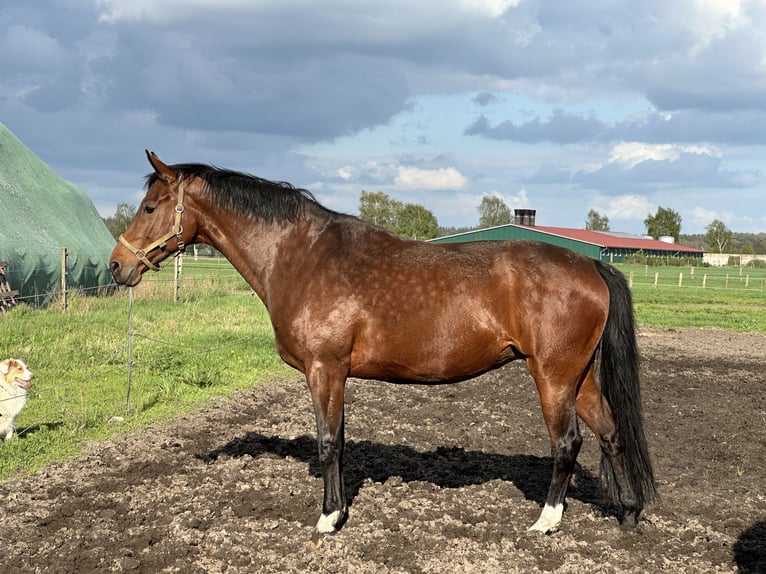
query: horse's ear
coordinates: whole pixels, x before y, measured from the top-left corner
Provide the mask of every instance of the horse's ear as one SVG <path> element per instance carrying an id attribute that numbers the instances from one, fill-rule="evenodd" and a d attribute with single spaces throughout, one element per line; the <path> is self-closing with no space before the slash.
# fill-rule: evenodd
<path id="1" fill-rule="evenodd" d="M 162 179 L 167 182 L 171 182 L 175 180 L 176 176 L 175 171 L 159 159 L 159 158 L 155 153 L 148 150 L 145 150 L 149 162 L 152 166 L 156 174 Z"/>

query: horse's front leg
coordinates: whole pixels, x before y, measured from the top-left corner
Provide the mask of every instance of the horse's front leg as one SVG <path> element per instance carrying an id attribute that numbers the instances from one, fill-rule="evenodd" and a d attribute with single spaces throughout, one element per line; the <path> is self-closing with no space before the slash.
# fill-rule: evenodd
<path id="1" fill-rule="evenodd" d="M 331 369 L 321 364 L 314 364 L 307 372 L 307 381 L 311 394 L 316 417 L 318 454 L 324 482 L 324 495 L 322 513 L 315 527 L 313 538 L 316 543 L 320 543 L 323 537 L 335 533 L 343 524 L 347 516 L 347 507 L 343 479 L 343 453 L 345 444 L 344 429 L 344 394 L 347 371 L 335 368 Z"/>

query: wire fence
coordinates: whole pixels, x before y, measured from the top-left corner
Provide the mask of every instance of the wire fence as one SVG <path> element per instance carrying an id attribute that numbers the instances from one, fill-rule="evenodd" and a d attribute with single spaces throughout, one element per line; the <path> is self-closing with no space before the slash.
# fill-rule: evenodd
<path id="1" fill-rule="evenodd" d="M 136 371 L 142 369 L 147 372 L 154 370 L 168 356 L 152 351 L 152 347 L 144 347 L 139 355 L 135 353 L 134 342 L 154 343 L 154 348 L 161 349 L 169 344 L 166 339 L 145 327 L 139 330 L 134 328 L 133 288 L 128 288 L 128 307 L 125 319 L 127 326 L 124 337 L 104 352 L 98 366 L 65 381 L 58 379 L 55 383 L 45 384 L 34 383 L 26 393 L 28 399 L 49 398 L 68 394 L 68 389 L 86 387 L 94 381 L 102 380 L 111 375 L 119 375 L 125 382 L 124 404 L 126 413 L 131 412 L 133 377 Z M 186 271 L 182 260 L 176 259 L 160 274 L 145 274 L 141 289 L 144 299 L 167 301 L 197 301 L 212 294 L 216 297 L 236 297 L 252 299 L 253 293 L 235 269 L 223 258 L 197 259 Z M 254 334 L 240 337 L 221 339 L 210 345 L 190 345 L 174 346 L 172 353 L 174 362 L 198 360 L 206 355 L 231 351 L 253 345 Z M 67 295 L 87 297 L 118 292 L 118 287 L 112 284 L 107 286 L 68 289 Z M 17 298 L 20 303 L 30 301 L 32 305 L 42 296 L 54 302 L 60 300 L 65 294 L 59 289 L 53 289 L 43 294 Z M 48 424 L 43 419 L 30 421 L 26 419 L 23 427 L 17 428 L 16 433 L 21 436 Z M 0 392 L 0 416 L 5 403 L 18 399 L 14 396 L 3 396 Z M 160 385 L 159 381 L 153 380 L 149 384 Z M 167 268 L 175 267 L 175 274 Z M 179 290 L 185 295 L 179 298 Z"/>
<path id="2" fill-rule="evenodd" d="M 144 290 L 153 293 L 155 298 L 167 301 L 195 301 L 215 292 L 215 296 L 252 297 L 253 293 L 237 271 L 223 258 L 198 258 L 186 257 L 171 261 L 175 272 L 171 272 L 168 265 L 163 273 L 146 273 L 143 278 Z M 142 349 L 142 356 L 136 356 L 134 345 L 137 341 L 152 343 L 159 349 L 168 344 L 167 340 L 150 331 L 133 329 L 133 290 L 130 288 L 124 338 L 104 353 L 100 365 L 68 381 L 47 385 L 33 385 L 28 397 L 40 397 L 52 392 L 61 393 L 72 387 L 86 385 L 111 374 L 123 376 L 125 383 L 125 412 L 131 412 L 133 376 L 137 368 L 150 370 L 167 357 Z M 647 266 L 623 268 L 632 286 L 741 290 L 763 293 L 766 289 L 766 272 L 758 270 L 696 268 L 682 269 L 669 268 L 660 270 Z M 190 345 L 173 347 L 174 358 L 179 361 L 253 345 L 253 335 L 217 341 L 211 345 Z M 77 287 L 68 289 L 68 295 L 85 297 L 115 292 L 115 284 L 97 287 Z M 58 302 L 65 293 L 60 289 L 54 289 L 43 294 L 18 298 L 19 302 L 33 301 L 42 296 Z M 23 434 L 45 423 L 35 421 L 18 430 L 18 434 Z M 0 398 L 0 409 L 4 402 L 15 399 L 15 397 Z"/>
<path id="3" fill-rule="evenodd" d="M 734 268 L 688 267 L 671 267 L 633 266 L 625 265 L 621 269 L 628 279 L 631 288 L 650 286 L 656 288 L 660 287 L 689 288 L 751 292 L 766 292 L 766 268 L 747 269 L 742 267 Z"/>

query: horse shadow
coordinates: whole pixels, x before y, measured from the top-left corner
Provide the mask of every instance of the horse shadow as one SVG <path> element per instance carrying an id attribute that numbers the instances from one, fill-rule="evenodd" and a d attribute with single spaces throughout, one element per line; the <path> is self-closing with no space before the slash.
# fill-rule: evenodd
<path id="1" fill-rule="evenodd" d="M 398 477 L 404 482 L 427 482 L 441 488 L 458 488 L 500 480 L 509 482 L 519 489 L 525 498 L 543 506 L 552 474 L 552 458 L 520 454 L 508 455 L 467 450 L 460 447 L 439 447 L 429 451 L 421 451 L 405 445 L 382 444 L 364 440 L 360 441 L 348 440 L 344 455 L 344 477 L 349 507 L 358 495 L 365 481 L 384 483 L 390 478 Z M 221 456 L 236 458 L 247 456 L 255 458 L 269 454 L 285 458 L 289 457 L 307 463 L 309 475 L 317 478 L 322 476 L 315 438 L 307 435 L 291 439 L 251 432 L 232 440 L 220 447 L 195 457 L 211 464 Z M 618 509 L 603 499 L 600 489 L 600 480 L 592 473 L 577 463 L 567 497 L 596 507 L 604 516 L 620 517 Z"/>
<path id="2" fill-rule="evenodd" d="M 743 574 L 760 574 L 766 572 L 766 521 L 761 521 L 756 523 L 741 534 L 733 546 L 734 559 L 739 571 Z"/>

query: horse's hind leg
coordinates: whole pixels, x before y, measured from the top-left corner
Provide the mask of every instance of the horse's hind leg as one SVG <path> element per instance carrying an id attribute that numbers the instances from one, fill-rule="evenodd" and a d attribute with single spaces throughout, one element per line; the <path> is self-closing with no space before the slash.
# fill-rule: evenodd
<path id="1" fill-rule="evenodd" d="M 545 376 L 537 363 L 528 358 L 528 365 L 537 385 L 544 417 L 550 437 L 553 462 L 553 471 L 550 486 L 540 518 L 528 529 L 548 534 L 557 530 L 563 516 L 565 496 L 582 442 L 582 438 L 579 430 L 575 406 L 577 375 L 569 383 L 560 383 L 560 377 Z"/>
<path id="2" fill-rule="evenodd" d="M 577 413 L 591 429 L 599 441 L 602 453 L 601 468 L 601 478 L 604 489 L 610 498 L 621 505 L 623 510 L 621 525 L 627 528 L 635 527 L 640 513 L 642 509 L 627 477 L 624 460 L 611 408 L 603 396 L 595 381 L 593 364 L 589 370 L 579 390 L 576 403 Z"/>
<path id="3" fill-rule="evenodd" d="M 335 533 L 342 525 L 347 516 L 347 503 L 345 495 L 343 479 L 343 453 L 345 445 L 344 428 L 344 396 L 346 375 L 338 369 L 329 369 L 320 364 L 314 364 L 307 372 L 307 382 L 310 389 L 316 417 L 317 431 L 317 442 L 320 464 L 322 468 L 324 487 L 322 513 L 315 527 L 314 540 L 319 544 L 322 536 Z"/>

